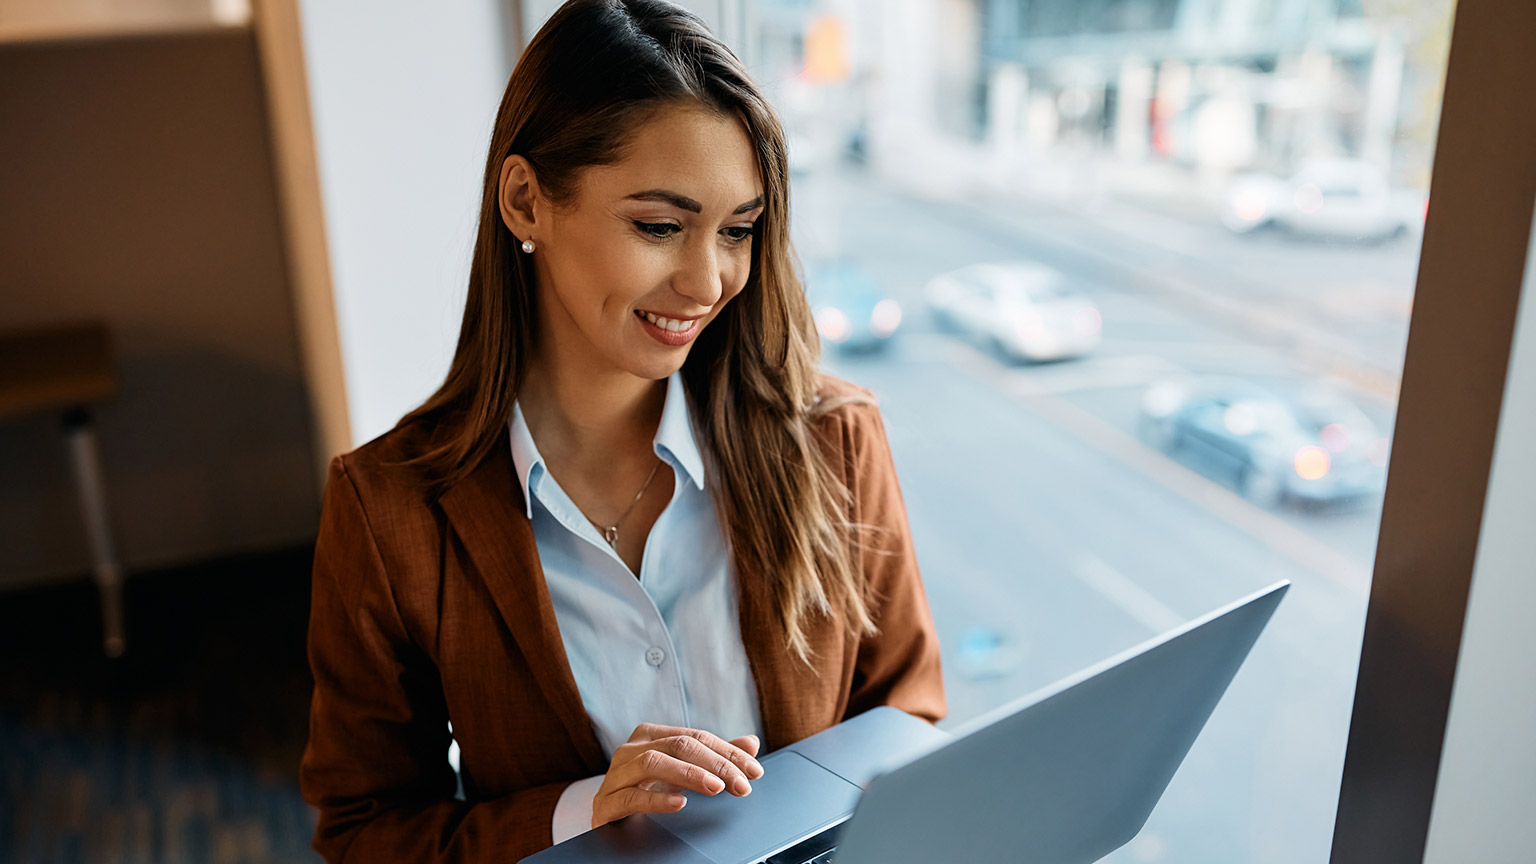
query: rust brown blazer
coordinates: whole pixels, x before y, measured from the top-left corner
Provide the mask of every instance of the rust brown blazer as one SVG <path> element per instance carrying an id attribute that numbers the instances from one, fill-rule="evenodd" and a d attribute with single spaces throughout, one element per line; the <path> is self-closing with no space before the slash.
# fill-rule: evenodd
<path id="1" fill-rule="evenodd" d="M 553 808 L 567 784 L 608 768 L 570 671 L 507 445 L 499 448 L 462 481 L 433 501 L 409 472 L 392 464 L 418 452 L 429 431 L 407 423 L 331 463 L 315 557 L 308 646 L 315 684 L 300 784 L 305 798 L 320 811 L 314 846 L 328 861 L 514 861 L 550 845 Z M 840 406 L 817 422 L 817 439 L 854 492 L 851 520 L 881 527 L 874 547 L 858 551 L 860 565 L 880 595 L 877 637 L 859 640 L 837 617 L 823 616 L 809 624 L 815 669 L 790 657 L 772 620 L 768 597 L 749 572 L 738 575 L 740 629 L 759 698 L 766 753 L 877 705 L 889 704 L 934 721 L 945 711 L 937 640 L 910 541 L 905 512 L 879 413 L 872 404 Z M 455 778 L 447 760 L 450 718 L 460 754 L 465 800 L 455 800 Z M 822 385 L 824 399 L 867 393 L 830 377 Z"/>

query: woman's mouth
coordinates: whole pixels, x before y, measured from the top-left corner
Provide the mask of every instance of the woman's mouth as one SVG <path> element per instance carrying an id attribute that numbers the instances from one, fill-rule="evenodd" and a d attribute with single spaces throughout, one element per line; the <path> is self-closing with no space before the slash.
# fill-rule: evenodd
<path id="1" fill-rule="evenodd" d="M 641 310 L 636 310 L 635 315 L 647 333 L 661 343 L 673 347 L 680 347 L 692 341 L 698 333 L 702 319 L 698 318 L 688 319 L 670 318 Z"/>

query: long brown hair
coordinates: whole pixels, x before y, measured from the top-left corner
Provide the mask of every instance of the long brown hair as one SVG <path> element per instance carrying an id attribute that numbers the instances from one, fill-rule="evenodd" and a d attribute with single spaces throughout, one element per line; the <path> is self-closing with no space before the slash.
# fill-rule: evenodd
<path id="1" fill-rule="evenodd" d="M 714 479 L 714 497 L 741 578 L 764 580 L 788 649 L 804 661 L 811 656 L 804 626 L 812 613 L 837 614 L 862 635 L 875 632 L 867 586 L 854 561 L 858 527 L 849 522 L 850 491 L 815 444 L 813 418 L 837 406 L 817 403 L 819 343 L 810 310 L 795 274 L 788 227 L 788 172 L 783 128 L 738 59 L 693 14 L 662 0 L 569 0 L 540 29 L 516 65 L 498 110 L 489 151 L 466 307 L 456 352 L 445 382 L 435 394 L 401 421 L 426 420 L 446 431 L 438 444 L 414 460 L 435 490 L 445 488 L 472 471 L 496 446 L 506 446 L 505 431 L 535 343 L 535 270 L 502 220 L 497 200 L 501 166 L 511 153 L 530 161 L 543 192 L 557 205 L 573 196 L 581 169 L 620 161 L 628 134 L 662 106 L 695 103 L 740 119 L 754 145 L 766 203 L 753 240 L 751 272 L 744 288 L 699 336 L 682 369 L 683 385 L 696 417 Z"/>

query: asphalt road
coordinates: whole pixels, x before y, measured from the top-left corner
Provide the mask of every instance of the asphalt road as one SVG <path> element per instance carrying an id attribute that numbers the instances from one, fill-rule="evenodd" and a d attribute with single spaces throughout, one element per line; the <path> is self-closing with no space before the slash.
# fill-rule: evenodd
<path id="1" fill-rule="evenodd" d="M 1306 245 L 1275 237 L 1229 237 L 1215 227 L 1127 211 L 1094 215 L 1019 204 L 936 202 L 911 198 L 861 174 L 796 179 L 796 241 L 807 262 L 835 257 L 862 264 L 908 310 L 903 329 L 885 352 L 869 355 L 827 354 L 827 369 L 872 389 L 880 399 L 944 653 L 951 727 L 1284 577 L 1294 586 L 1142 834 L 1109 861 L 1323 862 L 1327 859 L 1379 513 L 1379 501 L 1354 511 L 1266 510 L 1136 440 L 1136 404 L 1148 383 L 1171 373 L 1219 371 L 1281 381 L 1327 377 L 1348 388 L 1373 420 L 1389 426 L 1394 405 L 1380 382 L 1396 375 L 1404 323 L 1389 309 L 1373 320 L 1338 300 L 1314 302 L 1320 284 L 1370 285 L 1373 296 L 1411 294 L 1413 243 L 1363 248 Z M 934 329 L 919 301 L 922 283 L 939 272 L 974 262 L 1020 258 L 1042 260 L 1068 273 L 1091 293 L 1105 317 L 1105 344 L 1092 358 L 1036 367 L 1008 364 L 963 336 Z M 1275 306 L 1286 306 L 1289 324 L 1272 327 Z"/>

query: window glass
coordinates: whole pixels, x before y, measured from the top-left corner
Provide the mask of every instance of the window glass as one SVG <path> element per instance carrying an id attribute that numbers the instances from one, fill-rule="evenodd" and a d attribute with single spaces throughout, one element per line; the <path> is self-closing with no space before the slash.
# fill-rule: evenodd
<path id="1" fill-rule="evenodd" d="M 794 235 L 823 334 L 826 368 L 873 390 L 881 402 L 945 656 L 951 727 L 1284 577 L 1294 586 L 1143 831 L 1112 862 L 1327 862 L 1426 203 L 1452 8 L 1449 0 L 1233 0 L 750 0 L 742 52 L 782 114 L 790 136 Z M 857 301 L 835 290 L 833 272 L 867 286 Z"/>

